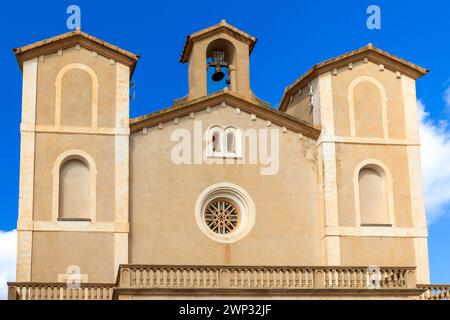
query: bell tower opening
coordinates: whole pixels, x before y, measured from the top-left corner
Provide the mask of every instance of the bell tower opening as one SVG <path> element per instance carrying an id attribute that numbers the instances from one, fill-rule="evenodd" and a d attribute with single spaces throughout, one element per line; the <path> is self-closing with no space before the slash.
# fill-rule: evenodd
<path id="1" fill-rule="evenodd" d="M 233 76 L 232 71 L 235 64 L 236 54 L 236 49 L 232 43 L 224 39 L 218 39 L 211 42 L 208 46 L 206 51 L 207 75 L 207 93 L 209 94 L 221 90 L 226 87 L 230 90 L 231 80 Z"/>
<path id="2" fill-rule="evenodd" d="M 188 73 L 189 91 L 186 100 L 191 100 L 203 97 L 209 94 L 228 87 L 230 93 L 233 93 L 250 100 L 257 100 L 250 88 L 249 63 L 250 55 L 257 39 L 230 25 L 224 19 L 220 23 L 189 35 L 184 46 L 180 62 L 183 63 L 188 63 Z"/>

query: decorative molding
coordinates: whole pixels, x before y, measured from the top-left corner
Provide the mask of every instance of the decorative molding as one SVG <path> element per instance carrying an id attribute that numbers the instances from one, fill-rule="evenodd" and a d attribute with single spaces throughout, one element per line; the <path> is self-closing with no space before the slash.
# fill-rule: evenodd
<path id="1" fill-rule="evenodd" d="M 361 226 L 357 227 L 347 226 L 341 226 L 339 227 L 325 227 L 325 234 L 330 236 L 349 237 L 383 237 L 406 238 L 427 238 L 427 229 L 400 227 L 376 226 Z"/>
<path id="2" fill-rule="evenodd" d="M 98 135 L 129 135 L 130 129 L 126 127 L 118 128 L 112 128 L 98 127 L 94 128 L 90 127 L 66 126 L 59 126 L 59 127 L 51 125 L 27 125 L 21 124 L 21 131 L 25 132 L 46 133 L 71 134 Z"/>
<path id="3" fill-rule="evenodd" d="M 337 143 L 360 144 L 366 144 L 389 145 L 413 146 L 420 146 L 420 141 L 417 139 L 402 139 L 382 138 L 360 137 L 351 137 L 335 136 L 331 135 L 327 136 L 322 135 L 317 142 L 320 146 L 321 143 Z"/>
<path id="4" fill-rule="evenodd" d="M 108 233 L 129 233 L 129 223 L 127 222 L 117 223 L 119 222 L 101 222 L 79 221 L 65 221 L 33 220 L 35 221 L 29 220 L 31 221 L 23 221 L 17 225 L 18 231 L 36 231 L 40 232 L 44 231 L 49 232 L 85 232 Z"/>

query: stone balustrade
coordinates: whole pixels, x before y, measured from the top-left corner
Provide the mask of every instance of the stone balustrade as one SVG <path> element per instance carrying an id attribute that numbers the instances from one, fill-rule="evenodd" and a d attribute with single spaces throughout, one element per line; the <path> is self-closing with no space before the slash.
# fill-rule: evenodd
<path id="1" fill-rule="evenodd" d="M 8 299 L 11 300 L 111 300 L 114 286 L 113 284 L 81 284 L 78 288 L 74 287 L 70 287 L 65 283 L 8 283 L 9 288 L 8 291 Z"/>
<path id="2" fill-rule="evenodd" d="M 163 265 L 121 265 L 118 274 L 116 284 L 98 284 L 82 283 L 79 288 L 69 288 L 66 283 L 9 283 L 9 299 L 18 300 L 108 300 L 117 298 L 117 292 L 136 292 L 141 289 L 148 290 L 158 290 L 162 289 L 171 290 L 196 289 L 229 290 L 262 290 L 266 289 L 281 290 L 289 290 L 284 292 L 297 292 L 297 290 L 316 292 L 321 289 L 330 291 L 344 289 L 350 290 L 377 289 L 405 289 L 418 292 L 416 297 L 422 292 L 419 298 L 426 300 L 450 300 L 450 285 L 416 285 L 415 267 L 382 267 L 378 268 L 356 267 L 326 267 L 316 266 L 312 267 L 278 266 L 195 266 Z"/>
<path id="3" fill-rule="evenodd" d="M 422 300 L 450 300 L 450 284 L 438 284 L 424 285 L 420 284 L 422 285 L 417 285 L 418 288 L 423 289 L 426 291 L 420 296 L 421 301 Z"/>
<path id="4" fill-rule="evenodd" d="M 264 267 L 208 266 L 161 266 L 139 265 L 122 265 L 119 271 L 118 288 L 160 288 L 173 289 L 177 288 L 232 289 L 251 289 L 264 288 L 271 289 L 275 288 L 282 289 L 333 288 L 415 288 L 415 269 L 391 267 L 374 269 L 363 267 Z"/>

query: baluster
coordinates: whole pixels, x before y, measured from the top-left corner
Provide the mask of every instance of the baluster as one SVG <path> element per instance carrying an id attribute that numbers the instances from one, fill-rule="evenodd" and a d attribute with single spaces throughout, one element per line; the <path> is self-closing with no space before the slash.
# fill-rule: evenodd
<path id="1" fill-rule="evenodd" d="M 204 270 L 200 269 L 198 271 L 198 287 L 203 287 L 203 271 Z"/>
<path id="2" fill-rule="evenodd" d="M 301 271 L 300 270 L 299 275 L 300 279 L 299 280 L 300 284 L 299 282 L 300 287 L 306 287 L 306 273 Z"/>
<path id="3" fill-rule="evenodd" d="M 325 287 L 330 287 L 330 276 L 329 271 L 330 270 L 326 269 L 325 268 L 324 273 Z"/>
<path id="4" fill-rule="evenodd" d="M 426 296 L 427 300 L 433 300 L 433 288 L 431 287 L 429 287 L 426 292 Z"/>
<path id="5" fill-rule="evenodd" d="M 332 287 L 339 287 L 339 270 L 331 270 L 332 274 Z"/>
<path id="6" fill-rule="evenodd" d="M 254 271 L 255 283 L 255 287 L 260 288 L 258 287 L 262 287 L 262 286 L 261 269 L 255 269 Z"/>
<path id="7" fill-rule="evenodd" d="M 345 285 L 345 269 L 339 269 L 338 272 L 338 286 L 340 287 L 344 287 Z"/>
<path id="8" fill-rule="evenodd" d="M 258 288 L 264 287 L 263 286 L 263 270 L 261 269 L 257 269 L 256 272 L 256 276 L 257 282 L 256 284 Z"/>
<path id="9" fill-rule="evenodd" d="M 399 287 L 400 285 L 399 272 L 398 270 L 394 270 L 394 287 Z"/>
<path id="10" fill-rule="evenodd" d="M 158 287 L 163 288 L 165 284 L 165 270 L 163 268 L 159 268 L 157 269 L 158 283 Z"/>
<path id="11" fill-rule="evenodd" d="M 187 270 L 187 280 L 186 278 L 189 287 L 194 287 L 195 271 L 196 270 L 188 269 Z"/>
<path id="12" fill-rule="evenodd" d="M 146 281 L 145 286 L 147 287 L 151 287 L 152 285 L 152 269 L 150 268 L 146 268 Z"/>
<path id="13" fill-rule="evenodd" d="M 349 269 L 345 269 L 343 270 L 344 278 L 344 287 L 350 287 L 350 271 Z"/>
<path id="14" fill-rule="evenodd" d="M 171 272 L 172 272 L 171 276 L 172 278 L 172 285 L 174 288 L 178 287 L 178 268 L 173 268 Z"/>
<path id="15" fill-rule="evenodd" d="M 195 274 L 194 280 L 194 284 L 196 287 L 200 287 L 201 285 L 201 270 L 197 269 L 196 269 L 194 274 Z"/>
<path id="16" fill-rule="evenodd" d="M 173 270 L 172 268 L 168 268 L 166 273 L 167 277 L 166 286 L 171 288 L 175 287 L 173 285 Z"/>
<path id="17" fill-rule="evenodd" d="M 335 288 L 335 282 L 334 277 L 335 279 L 335 270 L 331 269 L 329 271 L 329 287 L 333 288 L 334 286 Z"/>
<path id="18" fill-rule="evenodd" d="M 439 300 L 445 300 L 445 292 L 444 294 L 445 288 L 443 287 L 439 287 L 439 292 L 440 290 L 439 296 Z"/>
<path id="19" fill-rule="evenodd" d="M 406 280 L 405 275 L 406 271 L 404 270 L 400 270 L 399 273 L 399 286 L 402 287 L 406 287 Z"/>
<path id="20" fill-rule="evenodd" d="M 256 287 L 256 283 L 257 281 L 255 276 L 257 271 L 255 269 L 251 269 L 249 270 L 250 280 L 250 287 Z"/>
<path id="21" fill-rule="evenodd" d="M 203 269 L 202 273 L 203 283 L 203 287 L 208 288 L 209 286 L 208 269 Z"/>
<path id="22" fill-rule="evenodd" d="M 147 268 L 142 268 L 141 271 L 141 287 L 145 287 L 147 286 L 148 270 Z"/>
<path id="23" fill-rule="evenodd" d="M 305 279 L 304 283 L 304 287 L 308 287 L 312 286 L 313 278 L 312 280 L 311 275 L 310 270 L 299 270 L 301 277 Z"/>
<path id="24" fill-rule="evenodd" d="M 205 269 L 201 269 L 199 273 L 200 285 L 202 287 L 206 287 L 206 282 Z"/>
<path id="25" fill-rule="evenodd" d="M 181 269 L 180 272 L 180 287 L 184 287 L 186 284 L 185 270 L 183 269 Z"/>
<path id="26" fill-rule="evenodd" d="M 194 287 L 195 285 L 195 270 L 191 269 L 187 269 L 187 277 L 186 281 L 187 281 L 189 287 Z"/>
<path id="27" fill-rule="evenodd" d="M 280 284 L 283 289 L 286 285 L 286 271 L 282 269 L 280 271 Z"/>
<path id="28" fill-rule="evenodd" d="M 235 269 L 231 269 L 230 272 L 230 287 L 236 287 L 237 285 L 237 271 Z"/>
<path id="29" fill-rule="evenodd" d="M 205 275 L 206 287 L 211 288 L 212 286 L 212 270 L 208 269 L 205 269 Z"/>
<path id="30" fill-rule="evenodd" d="M 140 279 L 139 277 L 140 282 L 140 286 L 141 288 L 145 286 L 145 282 L 146 276 L 147 271 L 146 268 L 141 268 L 139 269 L 139 273 Z"/>
<path id="31" fill-rule="evenodd" d="M 351 289 L 352 288 L 355 286 L 355 275 L 354 271 L 356 270 L 349 268 L 348 271 L 349 282 L 348 285 Z"/>
<path id="32" fill-rule="evenodd" d="M 198 270 L 196 269 L 194 269 L 192 273 L 192 285 L 193 287 L 197 287 L 198 283 L 198 280 L 197 282 L 198 278 L 197 276 Z"/>
<path id="33" fill-rule="evenodd" d="M 157 286 L 156 272 L 155 268 L 151 268 L 150 271 L 150 277 L 151 281 L 150 286 L 151 287 L 153 288 Z"/>
<path id="34" fill-rule="evenodd" d="M 288 288 L 292 287 L 293 279 L 293 275 L 292 277 L 293 270 L 291 269 L 292 270 L 287 269 L 286 271 L 287 275 L 287 286 Z"/>
<path id="35" fill-rule="evenodd" d="M 219 282 L 220 270 L 217 269 L 213 272 L 215 273 L 214 282 L 214 286 L 217 287 L 219 286 Z"/>

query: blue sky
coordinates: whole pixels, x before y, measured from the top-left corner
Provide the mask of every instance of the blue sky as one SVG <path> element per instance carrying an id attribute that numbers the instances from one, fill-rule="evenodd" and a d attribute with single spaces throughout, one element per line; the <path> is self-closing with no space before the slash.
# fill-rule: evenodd
<path id="1" fill-rule="evenodd" d="M 19 133 L 21 98 L 21 74 L 11 49 L 66 32 L 66 8 L 71 4 L 80 5 L 82 14 L 82 30 L 104 40 L 141 55 L 134 78 L 137 84 L 135 101 L 131 102 L 131 115 L 136 116 L 170 106 L 173 99 L 179 98 L 187 94 L 187 66 L 178 62 L 186 35 L 216 23 L 223 19 L 259 39 L 251 57 L 251 83 L 253 91 L 261 98 L 276 107 L 286 86 L 292 82 L 315 63 L 363 46 L 370 42 L 385 50 L 431 70 L 429 74 L 417 82 L 417 96 L 426 113 L 422 118 L 427 146 L 426 194 L 432 201 L 430 207 L 432 222 L 429 227 L 429 244 L 432 281 L 436 283 L 450 283 L 450 204 L 450 171 L 441 167 L 450 167 L 445 156 L 450 156 L 449 131 L 446 125 L 450 112 L 450 86 L 450 1 L 443 0 L 425 1 L 377 1 L 373 0 L 335 1 L 316 0 L 312 1 L 237 1 L 229 0 L 222 2 L 201 1 L 179 2 L 164 1 L 159 4 L 136 0 L 120 6 L 106 1 L 3 1 L 0 13 L 0 28 L 2 35 L 0 46 L 2 74 L 0 87 L 3 111 L 3 133 L 0 137 L 3 153 L 0 162 L 2 181 L 0 185 L 0 230 L 7 231 L 15 228 L 17 216 L 20 137 Z M 381 9 L 381 30 L 369 30 L 366 26 L 366 7 L 376 3 Z"/>

